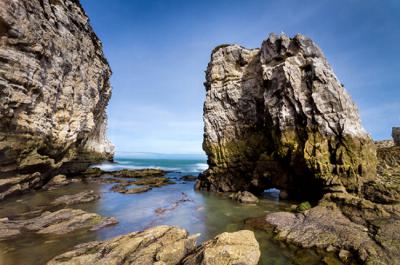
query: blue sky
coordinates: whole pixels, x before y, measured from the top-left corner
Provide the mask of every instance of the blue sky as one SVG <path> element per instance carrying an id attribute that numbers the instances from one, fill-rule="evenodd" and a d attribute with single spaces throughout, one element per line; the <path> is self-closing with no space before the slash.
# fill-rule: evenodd
<path id="1" fill-rule="evenodd" d="M 391 132 L 391 127 L 400 123 L 400 0 L 346 0 L 338 1 L 318 0 L 312 1 L 222 0 L 204 1 L 174 0 L 81 0 L 95 31 L 103 43 L 105 53 L 114 72 L 111 81 L 113 88 L 113 96 L 108 107 L 109 123 L 108 133 L 118 152 L 202 153 L 201 145 L 203 133 L 202 110 L 205 93 L 203 85 L 205 71 L 212 48 L 223 43 L 236 43 L 249 48 L 257 48 L 270 32 L 284 32 L 290 36 L 299 33 L 309 36 L 321 47 L 336 73 L 359 108 L 364 126 L 372 135 L 374 139 L 389 139 Z"/>

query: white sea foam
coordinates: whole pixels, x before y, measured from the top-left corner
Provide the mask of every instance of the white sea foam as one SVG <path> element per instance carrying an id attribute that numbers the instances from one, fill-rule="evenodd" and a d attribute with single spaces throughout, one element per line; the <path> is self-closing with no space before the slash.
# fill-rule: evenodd
<path id="1" fill-rule="evenodd" d="M 191 171 L 196 172 L 202 172 L 206 170 L 207 168 L 208 170 L 208 164 L 204 163 L 197 163 L 193 165 L 195 166 L 191 169 Z"/>

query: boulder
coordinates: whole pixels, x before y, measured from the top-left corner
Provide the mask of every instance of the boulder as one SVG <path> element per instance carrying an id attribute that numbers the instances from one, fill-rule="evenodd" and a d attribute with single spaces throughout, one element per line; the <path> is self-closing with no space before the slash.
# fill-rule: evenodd
<path id="1" fill-rule="evenodd" d="M 230 198 L 241 203 L 247 203 L 251 204 L 258 203 L 259 201 L 257 197 L 251 193 L 247 191 L 240 191 L 238 192 L 231 195 L 230 194 Z"/>
<path id="2" fill-rule="evenodd" d="M 205 242 L 192 253 L 182 261 L 182 265 L 213 265 L 228 264 L 257 265 L 261 254 L 260 252 L 259 245 L 252 231 L 246 230 L 241 230 L 241 231 L 230 233 L 225 232 L 217 236 L 213 239 Z"/>
<path id="3" fill-rule="evenodd" d="M 24 0 L 17 1 L 3 0 L 0 4 L 0 166 L 0 199 L 15 194 L 41 187 L 54 175 L 83 172 L 92 162 L 112 159 L 114 150 L 106 135 L 107 118 L 106 107 L 111 96 L 110 76 L 111 71 L 102 51 L 102 44 L 93 31 L 86 14 L 79 2 L 74 0 L 56 1 Z"/>

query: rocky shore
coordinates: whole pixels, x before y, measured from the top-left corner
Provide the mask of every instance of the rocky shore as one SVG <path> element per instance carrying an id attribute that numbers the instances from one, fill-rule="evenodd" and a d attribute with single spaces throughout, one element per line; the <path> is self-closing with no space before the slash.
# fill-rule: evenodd
<path id="1" fill-rule="evenodd" d="M 92 242 L 76 246 L 74 250 L 68 252 L 56 257 L 47 263 L 49 265 L 96 264 L 125 265 L 151 265 L 155 264 L 160 265 L 198 265 L 243 264 L 254 265 L 258 264 L 260 253 L 258 242 L 256 240 L 253 232 L 246 230 L 239 231 L 234 233 L 224 233 L 196 247 L 196 240 L 199 235 L 190 235 L 184 229 L 168 226 L 158 226 L 143 231 L 135 232 L 108 240 L 100 242 Z"/>
<path id="2" fill-rule="evenodd" d="M 336 253 L 345 264 L 400 264 L 400 175 L 399 128 L 392 128 L 394 141 L 374 142 L 361 124 L 357 108 L 336 76 L 320 49 L 311 39 L 299 34 L 292 38 L 271 34 L 262 44 L 260 49 L 247 49 L 238 45 L 221 45 L 213 50 L 206 74 L 206 100 L 204 106 L 204 138 L 203 147 L 208 156 L 209 169 L 201 175 L 196 187 L 202 190 L 219 191 L 250 191 L 256 194 L 270 188 L 279 188 L 283 197 L 307 201 L 296 208 L 295 212 L 285 212 L 271 213 L 256 220 L 248 220 L 259 228 L 274 231 L 277 240 L 305 248 L 314 248 Z"/>

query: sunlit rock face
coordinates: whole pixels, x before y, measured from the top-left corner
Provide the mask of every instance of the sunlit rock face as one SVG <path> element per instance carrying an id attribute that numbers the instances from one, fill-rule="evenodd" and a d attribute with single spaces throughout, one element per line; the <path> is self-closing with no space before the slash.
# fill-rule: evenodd
<path id="1" fill-rule="evenodd" d="M 110 79 L 111 71 L 102 51 L 102 45 L 90 25 L 87 17 L 78 0 L 1 0 L 0 5 L 0 198 L 43 185 L 57 171 L 72 173 L 87 167 L 89 161 L 112 159 L 113 147 L 106 137 L 106 125 L 107 119 L 105 110 L 111 95 Z"/>
<path id="2" fill-rule="evenodd" d="M 317 198 L 330 191 L 345 191 L 358 194 L 361 190 L 363 183 L 375 177 L 376 171 L 376 151 L 373 142 L 362 126 L 357 108 L 334 73 L 319 47 L 310 39 L 302 35 L 297 35 L 293 38 L 271 34 L 262 44 L 260 49 L 247 49 L 237 45 L 223 45 L 214 49 L 206 73 L 206 100 L 204 106 L 204 138 L 203 147 L 208 156 L 209 169 L 202 176 L 199 184 L 200 188 L 215 191 L 230 191 L 245 190 L 260 191 L 273 187 L 285 190 L 293 197 Z"/>

